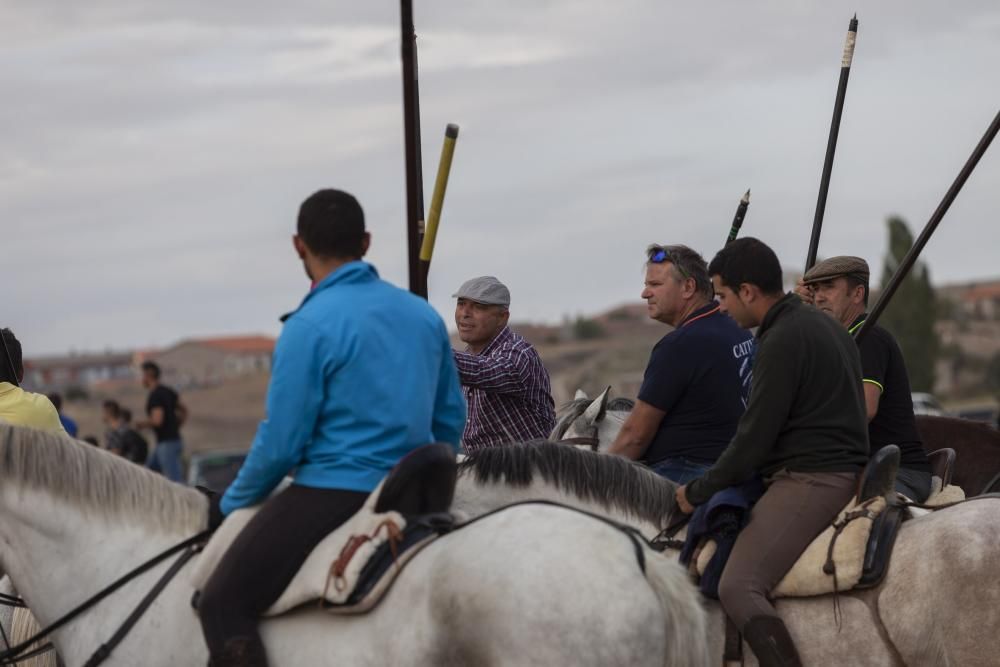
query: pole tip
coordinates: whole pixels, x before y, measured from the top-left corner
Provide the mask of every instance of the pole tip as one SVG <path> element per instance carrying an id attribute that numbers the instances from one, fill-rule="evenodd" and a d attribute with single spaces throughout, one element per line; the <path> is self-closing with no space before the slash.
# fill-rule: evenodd
<path id="1" fill-rule="evenodd" d="M 457 138 L 459 131 L 459 127 L 457 124 L 449 123 L 446 128 L 445 135 L 446 137 L 454 139 Z"/>
<path id="2" fill-rule="evenodd" d="M 744 202 L 748 203 L 750 199 L 750 195 L 751 191 L 748 187 L 748 189 L 741 199 L 742 202 Z"/>
<path id="3" fill-rule="evenodd" d="M 858 22 L 856 11 L 850 22 L 849 27 L 849 32 L 857 32 Z"/>

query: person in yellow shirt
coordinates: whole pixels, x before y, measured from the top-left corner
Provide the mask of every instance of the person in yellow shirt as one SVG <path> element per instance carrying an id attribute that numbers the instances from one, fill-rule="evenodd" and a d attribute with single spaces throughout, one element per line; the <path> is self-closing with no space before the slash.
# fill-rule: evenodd
<path id="1" fill-rule="evenodd" d="M 9 328 L 0 329 L 0 422 L 23 426 L 64 434 L 65 432 L 56 409 L 46 396 L 25 391 L 19 386 L 24 376 L 21 344 Z"/>

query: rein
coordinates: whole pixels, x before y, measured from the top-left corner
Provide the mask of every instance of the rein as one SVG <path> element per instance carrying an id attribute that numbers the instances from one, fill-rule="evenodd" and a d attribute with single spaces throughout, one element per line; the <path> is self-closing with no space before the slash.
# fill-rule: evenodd
<path id="1" fill-rule="evenodd" d="M 186 563 L 198 552 L 211 532 L 203 531 L 178 543 L 143 563 L 110 584 L 25 641 L 0 653 L 0 665 L 12 665 L 51 649 L 51 643 L 29 653 L 26 649 L 36 642 L 47 637 L 110 595 L 129 582 L 175 554 L 183 552 L 141 601 L 107 642 L 101 645 L 86 663 L 84 667 L 93 667 L 103 662 L 123 639 L 156 598 Z M 14 606 L 24 606 L 23 600 L 4 595 L 3 604 Z"/>

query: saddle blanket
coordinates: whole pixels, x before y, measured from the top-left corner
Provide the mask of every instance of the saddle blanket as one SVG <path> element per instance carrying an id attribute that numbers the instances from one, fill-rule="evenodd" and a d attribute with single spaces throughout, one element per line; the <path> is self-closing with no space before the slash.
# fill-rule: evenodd
<path id="1" fill-rule="evenodd" d="M 867 511 L 845 523 L 834 543 L 832 554 L 836 577 L 824 571 L 831 543 L 836 532 L 835 526 L 861 507 L 853 500 L 840 513 L 834 523 L 813 540 L 795 564 L 772 592 L 772 597 L 805 597 L 847 591 L 858 585 L 864 573 L 864 560 L 873 525 L 878 516 L 884 511 L 886 504 L 882 497 L 867 502 Z M 931 506 L 937 506 L 964 500 L 966 496 L 960 487 L 948 485 L 934 493 L 924 504 Z M 707 539 L 692 560 L 692 573 L 696 578 L 702 575 L 715 552 L 715 542 Z M 909 508 L 909 514 L 913 518 L 927 514 L 932 510 Z M 684 537 L 683 531 L 677 537 L 682 541 Z"/>
<path id="2" fill-rule="evenodd" d="M 278 616 L 308 602 L 322 601 L 322 607 L 333 614 L 362 614 L 376 606 L 405 564 L 425 546 L 436 538 L 437 534 L 430 531 L 419 533 L 416 539 L 403 539 L 412 535 L 403 516 L 397 512 L 374 513 L 381 488 L 381 484 L 368 498 L 361 510 L 317 545 L 276 602 L 265 612 L 264 616 Z M 233 541 L 260 508 L 256 506 L 233 511 L 212 536 L 191 572 L 191 581 L 197 591 L 202 589 Z M 370 576 L 372 568 L 365 566 L 386 546 L 392 551 L 387 568 Z M 354 595 L 360 584 L 363 589 L 360 595 Z"/>
<path id="3" fill-rule="evenodd" d="M 773 597 L 803 597 L 835 592 L 834 576 L 824 572 L 831 543 L 837 530 L 835 526 L 839 523 L 844 523 L 833 545 L 832 557 L 836 573 L 836 591 L 842 592 L 853 588 L 861 579 L 866 548 L 874 520 L 886 507 L 885 499 L 880 497 L 865 502 L 863 508 L 852 500 L 840 513 L 834 523 L 813 540 L 772 593 Z M 706 540 L 692 560 L 692 573 L 696 578 L 702 575 L 715 552 L 716 546 L 714 540 Z"/>

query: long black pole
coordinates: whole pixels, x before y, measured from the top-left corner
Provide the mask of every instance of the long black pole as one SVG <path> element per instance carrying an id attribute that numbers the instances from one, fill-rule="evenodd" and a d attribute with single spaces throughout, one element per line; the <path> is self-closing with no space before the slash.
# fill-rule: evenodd
<path id="1" fill-rule="evenodd" d="M 750 199 L 750 189 L 748 189 L 741 199 L 736 210 L 729 234 L 726 241 L 726 246 L 736 239 L 743 223 L 748 207 Z"/>
<path id="2" fill-rule="evenodd" d="M 822 175 L 806 261 L 805 272 L 815 265 L 829 187 L 848 81 L 854 53 L 858 24 L 857 15 L 851 19 L 845 42 L 842 59 L 842 64 Z"/>
<path id="3" fill-rule="evenodd" d="M 970 175 L 1000 129 L 1000 110 L 956 178 L 919 236 L 902 260 L 865 321 L 855 334 L 855 338 L 859 340 L 874 326 L 891 298 L 911 269 L 921 251 L 959 193 Z"/>
<path id="4" fill-rule="evenodd" d="M 419 258 L 424 210 L 423 201 L 419 106 L 418 73 L 412 0 L 401 0 L 402 66 L 407 200 L 407 250 L 410 291 L 427 298 L 426 282 L 420 269 Z"/>

